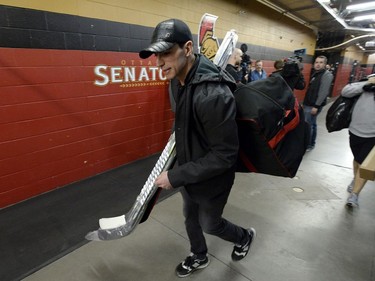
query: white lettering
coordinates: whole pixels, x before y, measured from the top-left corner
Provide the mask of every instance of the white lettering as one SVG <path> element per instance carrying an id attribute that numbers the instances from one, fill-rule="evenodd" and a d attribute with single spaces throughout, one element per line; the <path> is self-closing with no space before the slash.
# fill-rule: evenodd
<path id="1" fill-rule="evenodd" d="M 149 69 L 151 72 L 152 77 L 151 80 L 156 80 L 156 72 L 158 69 L 158 67 L 149 67 Z"/>
<path id="2" fill-rule="evenodd" d="M 105 86 L 111 83 L 117 83 L 140 82 L 160 81 L 164 81 L 167 79 L 163 74 L 162 70 L 155 66 L 134 66 L 128 67 L 123 65 L 127 63 L 125 61 L 121 61 L 122 66 L 117 66 L 98 65 L 94 68 L 94 72 L 97 77 L 94 82 L 94 85 L 99 86 Z M 134 61 L 131 62 L 134 63 Z"/>
<path id="3" fill-rule="evenodd" d="M 124 82 L 134 81 L 136 80 L 135 77 L 135 67 L 124 67 Z"/>
<path id="4" fill-rule="evenodd" d="M 121 75 L 121 67 L 112 67 L 110 68 L 111 76 L 111 82 L 114 83 L 120 83 L 122 82 Z"/>
<path id="5" fill-rule="evenodd" d="M 142 67 L 141 69 L 141 73 L 140 73 L 138 81 L 142 81 L 144 79 L 147 81 L 149 81 L 148 72 L 147 74 L 146 68 Z"/>
<path id="6" fill-rule="evenodd" d="M 163 76 L 163 72 L 160 68 L 159 71 L 159 79 L 161 80 L 165 80 L 168 78 L 165 76 Z"/>
<path id="7" fill-rule="evenodd" d="M 104 86 L 108 84 L 109 82 L 109 78 L 107 74 L 105 73 L 101 73 L 101 70 L 105 71 L 107 70 L 107 66 L 105 65 L 99 65 L 94 68 L 94 73 L 98 76 L 104 79 L 102 80 L 95 80 L 94 83 L 95 85 L 100 86 Z"/>

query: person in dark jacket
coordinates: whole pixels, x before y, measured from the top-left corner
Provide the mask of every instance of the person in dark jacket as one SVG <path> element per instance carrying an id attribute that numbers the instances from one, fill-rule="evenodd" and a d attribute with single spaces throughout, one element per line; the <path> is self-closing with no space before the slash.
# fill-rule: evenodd
<path id="1" fill-rule="evenodd" d="M 233 51 L 233 52 L 229 58 L 228 61 L 226 68 L 225 68 L 228 73 L 232 76 L 236 83 L 241 83 L 241 78 L 242 71 L 239 70 L 240 65 L 241 65 L 243 53 L 241 49 L 237 48 L 236 47 Z"/>
<path id="2" fill-rule="evenodd" d="M 235 175 L 235 167 L 239 145 L 235 119 L 236 113 L 235 101 L 231 89 L 235 89 L 236 85 L 234 80 L 224 71 L 220 69 L 204 56 L 193 53 L 193 42 L 191 32 L 185 23 L 176 19 L 171 19 L 159 23 L 154 30 L 150 46 L 140 52 L 140 58 L 146 58 L 155 53 L 158 68 L 159 66 L 168 80 L 177 78 L 178 84 L 174 99 L 176 101 L 174 130 L 176 139 L 176 149 L 178 166 L 166 172 L 162 172 L 155 182 L 156 186 L 166 189 L 181 187 L 186 230 L 190 241 L 190 255 L 176 267 L 176 272 L 179 277 L 186 277 L 196 270 L 204 268 L 209 264 L 206 241 L 203 232 L 217 236 L 235 244 L 232 253 L 232 259 L 237 261 L 245 257 L 256 234 L 253 228 L 245 229 L 222 218 L 222 214 L 232 187 Z"/>
<path id="3" fill-rule="evenodd" d="M 333 76 L 325 67 L 327 63 L 327 58 L 324 56 L 318 56 L 315 60 L 314 65 L 313 74 L 310 80 L 303 103 L 305 118 L 306 122 L 310 124 L 311 130 L 311 134 L 310 141 L 308 146 L 307 151 L 311 151 L 315 146 L 317 134 L 317 125 L 316 121 L 318 115 L 321 111 L 326 102 L 327 97 L 330 91 L 331 83 L 333 79 Z"/>

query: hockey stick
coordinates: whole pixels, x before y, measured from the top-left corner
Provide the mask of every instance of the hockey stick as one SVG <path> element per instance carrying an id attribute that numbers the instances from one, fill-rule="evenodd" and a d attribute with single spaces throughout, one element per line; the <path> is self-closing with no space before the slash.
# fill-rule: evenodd
<path id="1" fill-rule="evenodd" d="M 125 215 L 109 218 L 103 218 L 99 220 L 99 224 L 100 228 L 96 231 L 88 233 L 85 238 L 88 240 L 93 240 L 97 241 L 104 240 L 112 240 L 121 238 L 130 234 L 135 228 L 141 220 L 150 202 L 159 188 L 154 183 L 155 179 L 164 171 L 168 170 L 173 164 L 175 160 L 176 151 L 175 150 L 175 137 L 173 132 L 169 140 L 149 176 L 141 191 L 131 209 Z"/>
<path id="2" fill-rule="evenodd" d="M 222 43 L 219 48 L 213 61 L 217 66 L 219 66 L 224 69 L 227 65 L 228 60 L 229 58 L 232 54 L 235 48 L 238 38 L 236 31 L 232 29 L 232 30 L 228 31 Z"/>
<path id="3" fill-rule="evenodd" d="M 155 179 L 164 171 L 166 171 L 172 167 L 176 159 L 175 140 L 174 132 L 170 138 L 157 162 L 142 189 L 131 209 L 124 215 L 108 218 L 103 218 L 99 220 L 100 229 L 88 233 L 85 238 L 88 240 L 100 241 L 115 240 L 129 235 L 136 227 L 139 223 L 146 220 L 154 205 L 161 190 L 154 183 Z M 217 53 L 220 54 L 220 58 L 215 58 L 219 67 L 225 67 L 230 55 L 231 55 L 236 44 L 238 37 L 235 31 L 231 29 L 226 35 Z"/>

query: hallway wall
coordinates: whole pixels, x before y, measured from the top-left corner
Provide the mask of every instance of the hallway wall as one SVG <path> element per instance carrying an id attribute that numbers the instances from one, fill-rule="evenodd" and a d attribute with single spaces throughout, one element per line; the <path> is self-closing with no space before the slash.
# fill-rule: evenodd
<path id="1" fill-rule="evenodd" d="M 174 17 L 186 21 L 196 36 L 201 17 L 205 12 L 219 16 L 215 28 L 215 36 L 221 40 L 227 31 L 234 28 L 239 32 L 239 45 L 246 42 L 251 60 L 262 59 L 267 73 L 272 72 L 274 60 L 290 57 L 295 49 L 307 49 L 304 58 L 304 74 L 307 81 L 310 74 L 316 39 L 312 30 L 254 1 L 178 1 L 162 0 L 158 1 L 84 0 L 50 1 L 34 0 L 0 0 L 0 117 L 0 182 L 0 209 L 37 195 L 106 171 L 161 151 L 169 135 L 173 117 L 169 104 L 167 92 L 168 83 L 156 68 L 155 59 L 142 60 L 138 59 L 138 51 L 148 44 L 154 26 L 160 21 Z M 303 99 L 304 91 L 295 91 L 299 100 Z"/>

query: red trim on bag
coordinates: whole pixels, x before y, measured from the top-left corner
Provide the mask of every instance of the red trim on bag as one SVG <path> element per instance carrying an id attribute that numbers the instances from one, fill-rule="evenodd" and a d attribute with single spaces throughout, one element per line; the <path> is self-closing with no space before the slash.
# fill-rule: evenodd
<path id="1" fill-rule="evenodd" d="M 241 148 L 239 151 L 239 154 L 240 158 L 247 169 L 251 172 L 257 173 L 258 171 L 252 163 L 250 162 L 245 153 Z"/>
<path id="2" fill-rule="evenodd" d="M 295 100 L 294 111 L 296 116 L 287 124 L 281 128 L 281 129 L 268 143 L 271 148 L 274 149 L 277 144 L 282 140 L 287 133 L 295 128 L 296 128 L 300 121 L 299 110 L 299 104 L 297 100 L 298 99 Z M 291 110 L 288 110 L 286 114 L 287 117 L 290 114 Z"/>

